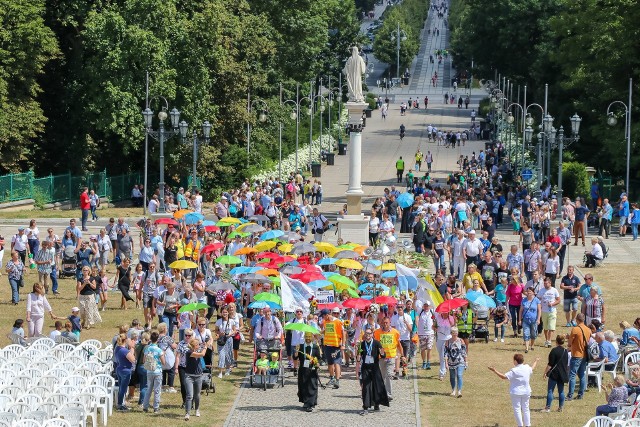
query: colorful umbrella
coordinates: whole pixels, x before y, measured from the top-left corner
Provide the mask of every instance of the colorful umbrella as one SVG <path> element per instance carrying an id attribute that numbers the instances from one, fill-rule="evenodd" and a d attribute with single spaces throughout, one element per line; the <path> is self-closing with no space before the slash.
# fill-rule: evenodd
<path id="1" fill-rule="evenodd" d="M 235 256 L 228 255 L 224 255 L 217 258 L 216 259 L 216 263 L 225 265 L 229 265 L 242 264 L 242 260 L 239 258 Z"/>
<path id="2" fill-rule="evenodd" d="M 279 258 L 280 256 L 279 254 L 272 252 L 261 252 L 256 255 L 256 258 L 261 259 L 269 259 L 271 260 Z"/>
<path id="3" fill-rule="evenodd" d="M 216 282 L 206 287 L 207 290 L 214 290 L 218 291 L 227 290 L 235 291 L 236 287 L 232 284 L 230 282 L 224 281 L 219 281 L 221 282 Z"/>
<path id="4" fill-rule="evenodd" d="M 256 248 L 248 247 L 244 247 L 239 249 L 234 253 L 235 256 L 242 255 L 246 255 L 258 252 L 254 249 Z"/>
<path id="5" fill-rule="evenodd" d="M 326 309 L 331 310 L 334 308 L 342 308 L 340 304 L 335 302 L 332 303 L 320 304 L 319 303 L 317 307 L 319 311 L 320 310 Z"/>
<path id="6" fill-rule="evenodd" d="M 283 253 L 289 253 L 292 251 L 293 247 L 293 245 L 289 243 L 285 243 L 287 244 L 283 244 L 278 247 L 278 250 Z"/>
<path id="7" fill-rule="evenodd" d="M 376 267 L 377 267 L 383 264 L 381 260 L 373 259 L 369 259 L 367 260 L 366 260 L 365 264 L 372 265 Z"/>
<path id="8" fill-rule="evenodd" d="M 280 265 L 274 262 L 266 262 L 264 263 L 258 263 L 255 265 L 259 267 L 262 269 L 278 269 Z"/>
<path id="9" fill-rule="evenodd" d="M 219 220 L 219 224 L 221 222 L 227 224 L 240 224 L 243 222 L 238 219 L 239 218 L 231 217 L 226 217 Z"/>
<path id="10" fill-rule="evenodd" d="M 186 209 L 175 211 L 173 215 L 175 219 L 180 219 L 184 216 L 188 214 L 193 212 L 193 211 Z"/>
<path id="11" fill-rule="evenodd" d="M 333 253 L 333 257 L 340 259 L 354 259 L 360 256 L 357 252 L 356 252 L 352 250 L 344 249 L 337 252 Z"/>
<path id="12" fill-rule="evenodd" d="M 266 276 L 256 273 L 250 273 L 246 275 L 245 275 L 241 278 L 239 280 L 244 282 L 253 283 L 265 283 L 269 282 L 269 278 Z"/>
<path id="13" fill-rule="evenodd" d="M 393 278 L 397 276 L 397 272 L 392 270 L 388 271 L 386 271 L 380 276 L 383 278 Z"/>
<path id="14" fill-rule="evenodd" d="M 397 202 L 400 207 L 404 209 L 409 207 L 413 205 L 414 199 L 414 197 L 412 193 L 405 192 L 405 193 L 400 194 L 397 199 Z"/>
<path id="15" fill-rule="evenodd" d="M 253 215 L 248 218 L 248 220 L 253 221 L 270 221 L 269 217 L 268 217 L 265 215 Z"/>
<path id="16" fill-rule="evenodd" d="M 185 260 L 177 260 L 179 261 L 175 261 L 169 265 L 170 268 L 175 269 L 189 269 L 198 268 L 197 264 L 191 261 Z"/>
<path id="17" fill-rule="evenodd" d="M 352 259 L 346 259 L 342 258 L 344 259 L 339 259 L 335 264 L 339 267 L 347 268 L 356 270 L 363 269 L 363 265 L 359 262 Z"/>
<path id="18" fill-rule="evenodd" d="M 302 254 L 312 252 L 316 252 L 317 248 L 312 244 L 304 242 L 298 242 L 300 243 L 296 243 L 293 247 L 292 253 L 295 254 Z"/>
<path id="19" fill-rule="evenodd" d="M 261 242 L 254 246 L 254 250 L 255 249 L 259 252 L 265 251 L 271 249 L 277 245 L 277 242 L 273 241 L 263 241 L 265 242 Z"/>
<path id="20" fill-rule="evenodd" d="M 232 269 L 229 273 L 232 275 L 237 275 L 251 273 L 256 272 L 262 269 L 259 267 L 258 267 L 239 266 Z"/>
<path id="21" fill-rule="evenodd" d="M 270 281 L 272 282 L 274 286 L 279 287 L 281 282 L 281 281 L 280 277 L 269 277 Z"/>
<path id="22" fill-rule="evenodd" d="M 260 241 L 265 241 L 275 239 L 284 235 L 284 232 L 280 230 L 271 230 L 264 233 L 260 236 Z"/>
<path id="23" fill-rule="evenodd" d="M 346 288 L 348 289 L 345 289 L 348 295 L 352 298 L 358 298 L 359 296 L 358 292 L 351 288 Z"/>
<path id="24" fill-rule="evenodd" d="M 279 276 L 280 274 L 280 272 L 275 269 L 263 269 L 255 272 L 257 273 L 255 274 L 261 274 L 267 276 Z"/>
<path id="25" fill-rule="evenodd" d="M 169 218 L 159 218 L 154 221 L 154 222 L 156 225 L 161 224 L 171 224 L 175 226 L 179 225 L 178 224 L 178 223 L 175 219 Z"/>
<path id="26" fill-rule="evenodd" d="M 213 225 L 206 225 L 208 226 L 204 226 L 205 231 L 211 233 L 216 233 L 220 232 L 220 227 Z"/>
<path id="27" fill-rule="evenodd" d="M 234 238 L 237 236 L 244 237 L 242 238 L 250 236 L 250 233 L 249 233 L 234 231 L 227 236 L 230 238 Z"/>
<path id="28" fill-rule="evenodd" d="M 490 297 L 488 295 L 482 294 L 477 297 L 476 298 L 472 303 L 473 306 L 479 306 L 489 308 L 496 308 L 496 304 L 494 300 Z"/>
<path id="29" fill-rule="evenodd" d="M 285 326 L 285 330 L 299 331 L 304 332 L 308 332 L 314 334 L 318 334 L 321 332 L 320 331 L 312 326 L 309 325 L 304 323 L 290 323 L 286 325 Z"/>
<path id="30" fill-rule="evenodd" d="M 297 275 L 303 273 L 304 271 L 303 269 L 292 265 L 286 265 L 280 269 L 280 272 L 284 274 L 291 275 Z"/>
<path id="31" fill-rule="evenodd" d="M 207 304 L 203 303 L 190 303 L 181 307 L 178 311 L 178 313 L 182 313 L 186 312 L 195 311 L 202 309 L 208 309 L 209 307 Z"/>
<path id="32" fill-rule="evenodd" d="M 347 287 L 352 287 L 350 288 L 356 289 L 356 285 L 355 284 L 352 280 L 347 277 L 339 275 L 335 275 L 330 277 L 327 279 L 336 285 L 336 286 L 340 285 L 344 285 L 344 287 L 341 286 L 341 290 Z"/>
<path id="33" fill-rule="evenodd" d="M 252 223 L 248 223 L 248 225 L 244 224 L 238 228 L 242 227 L 241 231 L 245 232 L 254 233 L 260 233 L 266 230 L 265 228 L 257 224 Z"/>
<path id="34" fill-rule="evenodd" d="M 366 300 L 361 298 L 353 298 L 347 300 L 343 302 L 343 307 L 348 308 L 352 308 L 358 310 L 365 310 L 371 305 L 371 301 Z"/>
<path id="35" fill-rule="evenodd" d="M 281 309 L 281 305 L 271 301 L 255 301 L 251 303 L 250 303 L 248 307 L 250 308 L 259 309 L 266 308 L 268 307 L 272 309 L 277 309 L 275 310 Z"/>
<path id="36" fill-rule="evenodd" d="M 219 242 L 207 245 L 203 248 L 201 252 L 204 253 L 208 253 L 213 252 L 217 250 L 219 250 L 225 247 L 225 244 L 220 242 Z"/>
<path id="37" fill-rule="evenodd" d="M 314 244 L 315 247 L 317 251 L 322 252 L 330 252 L 335 250 L 335 246 L 327 242 L 319 242 Z"/>
<path id="38" fill-rule="evenodd" d="M 438 305 L 435 311 L 439 313 L 447 313 L 458 308 L 466 306 L 469 302 L 465 299 L 459 298 L 452 298 L 454 299 L 447 300 Z"/>
<path id="39" fill-rule="evenodd" d="M 335 264 L 338 259 L 336 258 L 332 258 L 328 257 L 330 258 L 324 258 L 320 259 L 317 263 L 317 265 L 321 266 L 332 265 L 330 264 Z"/>
<path id="40" fill-rule="evenodd" d="M 267 292 L 261 292 L 263 293 L 256 294 L 254 297 L 254 301 L 269 301 L 273 302 L 277 304 L 281 304 L 281 297 L 278 295 L 273 293 Z"/>
<path id="41" fill-rule="evenodd" d="M 299 274 L 295 274 L 291 276 L 294 279 L 300 280 L 305 283 L 307 283 L 318 280 L 324 280 L 325 278 L 323 275 L 317 272 L 313 271 L 309 271 Z"/>
<path id="42" fill-rule="evenodd" d="M 386 263 L 377 267 L 378 270 L 396 270 L 396 265 L 393 263 Z"/>
<path id="43" fill-rule="evenodd" d="M 204 220 L 202 224 L 204 226 L 214 226 L 215 224 L 215 222 L 210 220 Z"/>
<path id="44" fill-rule="evenodd" d="M 194 212 L 185 215 L 183 218 L 186 224 L 194 224 L 198 223 L 198 221 L 204 220 L 204 216 L 202 214 Z"/>
<path id="45" fill-rule="evenodd" d="M 397 303 L 397 299 L 393 297 L 389 296 L 379 296 L 375 298 L 376 303 L 381 304 L 392 305 L 396 305 Z"/>
<path id="46" fill-rule="evenodd" d="M 310 288 L 317 289 L 333 286 L 333 283 L 327 280 L 316 280 L 312 281 L 307 284 Z"/>
<path id="47" fill-rule="evenodd" d="M 326 278 L 328 278 L 332 276 L 338 275 L 338 273 L 336 272 L 323 272 L 322 275 Z"/>

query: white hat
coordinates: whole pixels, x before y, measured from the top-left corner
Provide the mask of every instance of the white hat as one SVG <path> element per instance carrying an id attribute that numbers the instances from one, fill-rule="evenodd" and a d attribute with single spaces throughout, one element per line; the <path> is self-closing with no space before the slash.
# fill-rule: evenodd
<path id="1" fill-rule="evenodd" d="M 222 200 L 228 200 L 226 196 L 222 196 L 221 199 Z"/>
<path id="2" fill-rule="evenodd" d="M 432 305 L 431 301 L 430 300 L 426 300 L 423 304 L 424 305 L 430 305 L 428 306 Z"/>
<path id="3" fill-rule="evenodd" d="M 476 234 L 476 231 L 473 229 L 469 231 L 468 234 Z"/>
<path id="4" fill-rule="evenodd" d="M 70 310 L 73 312 L 78 312 L 81 310 L 77 307 L 74 307 Z"/>
<path id="5" fill-rule="evenodd" d="M 340 308 L 336 307 L 334 307 L 332 311 L 334 313 L 338 313 L 340 312 Z"/>

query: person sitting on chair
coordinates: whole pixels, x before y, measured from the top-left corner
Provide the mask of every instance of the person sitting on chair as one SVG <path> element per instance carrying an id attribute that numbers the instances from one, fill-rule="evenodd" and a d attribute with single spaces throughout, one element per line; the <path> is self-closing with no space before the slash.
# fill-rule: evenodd
<path id="1" fill-rule="evenodd" d="M 602 246 L 598 242 L 598 238 L 591 238 L 591 242 L 593 246 L 591 252 L 585 252 L 586 261 L 584 266 L 587 268 L 595 266 L 598 261 L 602 261 L 604 257 Z"/>

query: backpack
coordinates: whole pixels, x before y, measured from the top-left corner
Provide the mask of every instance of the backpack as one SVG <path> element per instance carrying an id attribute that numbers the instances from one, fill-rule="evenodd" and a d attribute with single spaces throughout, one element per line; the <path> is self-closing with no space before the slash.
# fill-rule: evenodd
<path id="1" fill-rule="evenodd" d="M 153 353 L 147 349 L 145 349 L 144 357 L 143 362 L 143 367 L 149 372 L 153 372 L 157 369 L 157 365 L 158 365 L 155 357 Z"/>
<path id="2" fill-rule="evenodd" d="M 598 344 L 594 341 L 587 345 L 587 351 L 588 359 L 590 360 L 594 360 L 599 358 L 600 356 L 600 350 Z"/>

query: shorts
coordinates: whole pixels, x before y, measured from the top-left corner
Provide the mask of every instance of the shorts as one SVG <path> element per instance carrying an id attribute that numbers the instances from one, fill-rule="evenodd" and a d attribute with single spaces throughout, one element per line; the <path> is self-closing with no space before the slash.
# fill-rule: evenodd
<path id="1" fill-rule="evenodd" d="M 143 291 L 143 300 L 142 298 L 143 308 L 153 309 L 153 294 L 145 293 Z"/>
<path id="2" fill-rule="evenodd" d="M 619 225 L 622 226 L 628 225 L 627 222 L 627 217 L 625 216 L 620 216 L 619 219 Z"/>
<path id="3" fill-rule="evenodd" d="M 328 366 L 336 364 L 342 364 L 342 353 L 340 347 L 328 346 L 324 346 L 324 353 L 326 357 L 327 362 Z"/>
<path id="4" fill-rule="evenodd" d="M 563 303 L 564 311 L 564 312 L 577 311 L 578 305 L 579 300 L 577 298 L 573 298 L 571 299 L 564 299 Z"/>
<path id="5" fill-rule="evenodd" d="M 513 223 L 513 231 L 517 231 L 516 232 L 520 231 L 520 222 L 518 221 L 512 221 Z"/>
<path id="6" fill-rule="evenodd" d="M 419 336 L 419 341 L 420 351 L 430 350 L 433 348 L 434 338 L 434 334 L 430 334 L 423 336 Z"/>
<path id="7" fill-rule="evenodd" d="M 552 311 L 554 312 L 542 312 L 541 314 L 541 318 L 543 325 L 543 330 L 551 331 L 555 331 L 556 329 L 556 321 L 557 315 L 556 311 Z"/>
<path id="8" fill-rule="evenodd" d="M 470 332 L 459 332 L 459 338 L 464 339 L 468 339 L 470 336 Z"/>

